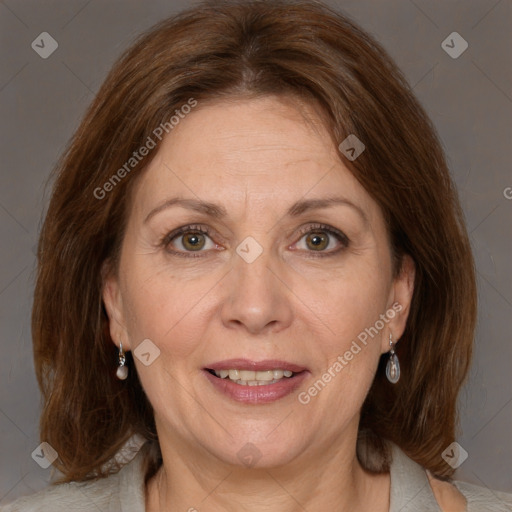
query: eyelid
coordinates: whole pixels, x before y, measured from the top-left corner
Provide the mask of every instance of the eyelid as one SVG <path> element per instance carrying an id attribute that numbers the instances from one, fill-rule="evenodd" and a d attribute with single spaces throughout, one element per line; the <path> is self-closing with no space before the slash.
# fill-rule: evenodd
<path id="1" fill-rule="evenodd" d="M 186 225 L 178 228 L 165 235 L 162 240 L 162 243 L 168 244 L 176 237 L 185 233 L 192 232 L 196 231 L 206 235 L 211 238 L 212 232 L 211 228 L 207 225 L 193 224 Z"/>
<path id="2" fill-rule="evenodd" d="M 219 247 L 212 237 L 213 230 L 208 225 L 190 224 L 178 228 L 165 235 L 161 240 L 159 245 L 169 253 L 178 257 L 193 258 L 205 257 L 209 251 L 184 251 L 172 249 L 170 247 L 172 240 L 184 234 L 192 232 L 198 232 L 208 237 L 217 248 Z"/>
<path id="3" fill-rule="evenodd" d="M 297 249 L 307 254 L 307 257 L 319 258 L 333 256 L 348 248 L 350 244 L 350 239 L 340 230 L 329 225 L 321 223 L 311 223 L 300 228 L 298 235 L 299 237 L 297 241 L 293 243 L 291 247 L 295 246 L 299 242 L 301 241 L 303 237 L 311 233 L 318 231 L 326 232 L 330 236 L 334 236 L 338 241 L 338 243 L 342 246 L 334 250 L 324 251 L 308 251 Z"/>
<path id="4" fill-rule="evenodd" d="M 300 238 L 309 233 L 317 231 L 325 231 L 332 234 L 336 235 L 340 240 L 342 242 L 346 245 L 350 244 L 350 240 L 345 233 L 334 227 L 326 224 L 318 223 L 311 223 L 306 226 L 300 227 L 299 232 Z"/>

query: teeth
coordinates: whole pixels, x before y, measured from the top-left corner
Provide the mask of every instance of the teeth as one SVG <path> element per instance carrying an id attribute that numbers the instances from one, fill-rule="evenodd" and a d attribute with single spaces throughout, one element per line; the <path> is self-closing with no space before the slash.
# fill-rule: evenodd
<path id="1" fill-rule="evenodd" d="M 240 385 L 257 386 L 262 385 L 273 384 L 280 381 L 283 377 L 288 378 L 292 377 L 293 373 L 292 371 L 279 369 L 262 371 L 241 370 L 233 369 L 223 369 L 215 371 L 216 376 L 224 379 L 228 377 L 230 380 Z"/>
<path id="2" fill-rule="evenodd" d="M 275 379 L 279 379 L 283 378 L 284 374 L 284 371 L 282 370 L 273 370 L 273 378 Z"/>
<path id="3" fill-rule="evenodd" d="M 258 371 L 255 376 L 257 381 L 269 381 L 273 380 L 274 376 L 273 375 L 274 371 L 268 370 L 270 371 Z"/>
<path id="4" fill-rule="evenodd" d="M 256 372 L 253 371 L 241 370 L 239 372 L 239 378 L 246 381 L 255 380 L 256 376 Z"/>

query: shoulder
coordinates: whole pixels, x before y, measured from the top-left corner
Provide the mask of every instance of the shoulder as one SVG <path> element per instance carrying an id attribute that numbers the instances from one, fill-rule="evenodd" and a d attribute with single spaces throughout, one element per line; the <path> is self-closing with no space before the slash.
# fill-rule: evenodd
<path id="1" fill-rule="evenodd" d="M 86 482 L 75 482 L 53 485 L 30 496 L 22 497 L 11 503 L 0 507 L 0 512 L 82 512 L 94 510 L 113 512 L 129 511 L 134 512 L 144 512 L 145 492 L 144 476 L 145 458 L 144 450 L 142 448 L 133 459 L 121 468 L 119 472 L 98 480 Z"/>
<path id="2" fill-rule="evenodd" d="M 31 512 L 48 511 L 57 512 L 82 511 L 91 510 L 96 508 L 100 510 L 121 510 L 117 503 L 119 494 L 118 491 L 118 478 L 114 475 L 97 481 L 82 483 L 70 483 L 54 485 L 32 495 L 20 498 L 13 502 L 0 508 L 0 512 Z"/>
<path id="3" fill-rule="evenodd" d="M 512 495 L 488 489 L 487 488 L 459 481 L 449 482 L 439 480 L 433 477 L 429 474 L 429 481 L 435 497 L 442 511 L 451 512 L 479 512 L 484 510 L 487 512 L 512 512 Z"/>
<path id="4" fill-rule="evenodd" d="M 479 486 L 459 481 L 455 481 L 451 483 L 439 480 L 429 476 L 430 484 L 439 505 L 442 511 L 451 512 L 479 512 L 484 510 L 487 512 L 512 512 L 512 494 L 509 494 L 489 489 Z"/>
<path id="5" fill-rule="evenodd" d="M 477 512 L 485 510 L 487 512 L 512 512 L 512 494 L 498 491 L 460 481 L 454 481 L 453 485 L 465 498 L 468 504 L 467 512 Z"/>
<path id="6" fill-rule="evenodd" d="M 439 510 L 443 512 L 512 512 L 512 495 L 459 481 L 448 482 L 435 478 L 421 466 L 411 459 L 396 445 L 392 444 L 391 485 L 391 512 L 397 512 L 425 510 Z"/>

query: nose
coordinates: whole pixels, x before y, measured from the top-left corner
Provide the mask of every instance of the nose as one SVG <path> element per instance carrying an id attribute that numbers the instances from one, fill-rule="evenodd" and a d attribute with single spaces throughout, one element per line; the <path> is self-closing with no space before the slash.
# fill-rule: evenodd
<path id="1" fill-rule="evenodd" d="M 227 274 L 225 283 L 226 291 L 221 310 L 221 318 L 223 323 L 227 328 L 244 330 L 252 334 L 276 333 L 286 328 L 291 324 L 293 314 L 291 298 L 291 292 L 279 274 L 277 265 L 271 266 L 271 256 L 266 250 L 253 263 L 248 263 L 235 254 L 232 271 Z"/>

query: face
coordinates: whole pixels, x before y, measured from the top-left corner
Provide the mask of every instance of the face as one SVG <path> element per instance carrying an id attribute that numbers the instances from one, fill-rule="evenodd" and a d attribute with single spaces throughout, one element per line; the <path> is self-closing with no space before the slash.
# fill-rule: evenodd
<path id="1" fill-rule="evenodd" d="M 312 106 L 294 106 L 287 100 L 269 97 L 199 105 L 165 138 L 157 154 L 136 185 L 117 272 L 105 279 L 104 294 L 113 341 L 135 352 L 135 368 L 154 410 L 160 441 L 182 447 L 191 455 L 241 465 L 247 454 L 254 464 L 265 467 L 317 459 L 319 455 L 345 443 L 355 444 L 359 412 L 372 381 L 380 355 L 389 350 L 389 334 L 396 341 L 403 333 L 412 290 L 412 268 L 393 278 L 389 241 L 381 210 L 340 160 L 340 155 Z"/>

